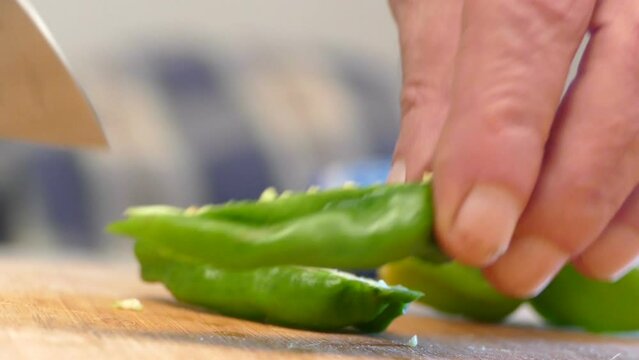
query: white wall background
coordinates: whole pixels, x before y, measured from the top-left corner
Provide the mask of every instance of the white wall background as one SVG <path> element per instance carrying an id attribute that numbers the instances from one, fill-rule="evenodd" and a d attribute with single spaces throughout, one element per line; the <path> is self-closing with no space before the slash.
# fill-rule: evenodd
<path id="1" fill-rule="evenodd" d="M 395 29 L 386 0 L 268 0 L 108 0 L 30 0 L 45 21 L 65 53 L 72 66 L 81 66 L 86 57 L 117 50 L 130 44 L 131 40 L 138 38 L 172 38 L 185 35 L 210 40 L 222 45 L 260 38 L 291 43 L 317 42 L 357 49 L 396 62 L 398 52 Z"/>
<path id="2" fill-rule="evenodd" d="M 249 43 L 260 39 L 288 44 L 322 43 L 337 47 L 355 49 L 370 54 L 399 67 L 397 35 L 386 0 L 184 0 L 30 0 L 45 21 L 73 68 L 82 69 L 97 58 L 125 49 L 135 44 L 135 40 L 196 39 L 229 46 Z M 575 76 L 576 62 L 570 71 L 569 78 Z M 576 56 L 579 61 L 583 47 Z"/>

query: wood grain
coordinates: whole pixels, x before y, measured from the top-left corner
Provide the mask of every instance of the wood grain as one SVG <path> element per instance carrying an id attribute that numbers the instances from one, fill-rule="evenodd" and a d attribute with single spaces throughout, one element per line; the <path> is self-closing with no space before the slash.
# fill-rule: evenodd
<path id="1" fill-rule="evenodd" d="M 579 333 L 561 332 L 521 327 L 491 326 L 413 314 L 398 319 L 386 333 L 375 336 L 352 334 L 329 334 L 289 329 L 229 318 L 175 303 L 161 286 L 139 282 L 136 266 L 87 263 L 71 261 L 65 263 L 32 261 L 3 260 L 0 269 L 3 275 L 0 279 L 0 358 L 23 359 L 104 359 L 219 359 L 325 359 L 329 358 L 350 359 L 566 359 L 639 359 L 639 340 L 597 336 Z M 130 297 L 140 298 L 145 308 L 139 312 L 113 309 L 113 301 Z M 419 338 L 419 346 L 411 347 L 406 345 L 407 340 L 416 333 Z"/>

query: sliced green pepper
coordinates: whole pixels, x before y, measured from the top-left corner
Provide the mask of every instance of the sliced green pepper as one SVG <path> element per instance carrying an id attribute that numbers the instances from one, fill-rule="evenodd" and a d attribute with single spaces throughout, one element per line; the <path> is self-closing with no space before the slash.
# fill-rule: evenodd
<path id="1" fill-rule="evenodd" d="M 589 279 L 581 275 L 571 266 L 566 266 L 541 294 L 530 301 L 537 312 L 550 322 L 558 325 L 579 327 L 594 332 L 611 332 L 634 331 L 639 330 L 639 269 L 635 269 L 616 282 L 608 283 Z"/>
<path id="2" fill-rule="evenodd" d="M 226 315 L 294 327 L 317 330 L 332 331 L 353 327 L 363 332 L 381 332 L 398 316 L 402 315 L 409 303 L 419 298 L 422 294 L 399 286 L 388 286 L 382 282 L 361 278 L 336 270 L 291 266 L 265 267 L 253 269 L 229 270 L 217 268 L 209 265 L 189 263 L 159 252 L 151 241 L 142 240 L 136 243 L 136 255 L 141 265 L 142 279 L 150 282 L 161 281 L 177 299 L 184 302 L 205 307 Z"/>
<path id="3" fill-rule="evenodd" d="M 196 210 L 165 207 L 138 207 L 127 211 L 128 218 L 108 227 L 111 232 L 132 237 L 149 239 L 158 248 L 172 253 L 188 261 L 206 263 L 223 268 L 251 268 L 268 266 L 297 265 L 349 269 L 369 269 L 410 256 L 418 256 L 435 261 L 445 261 L 446 257 L 438 250 L 432 235 L 431 187 L 429 183 L 374 186 L 360 189 L 342 189 L 310 194 L 295 194 L 270 201 L 256 202 L 236 202 L 216 206 L 210 205 Z"/>
<path id="4" fill-rule="evenodd" d="M 522 301 L 509 298 L 499 293 L 487 282 L 478 269 L 465 266 L 455 262 L 450 262 L 443 264 L 432 264 L 416 258 L 409 258 L 404 260 L 388 264 L 381 268 L 379 272 L 380 278 L 391 284 L 401 284 L 425 293 L 418 301 L 445 313 L 453 314 L 484 322 L 499 322 L 516 310 Z"/>
<path id="5" fill-rule="evenodd" d="M 111 224 L 109 231 L 137 239 L 136 251 L 145 281 L 162 281 L 178 300 L 208 307 L 225 314 L 311 329 L 333 330 L 351 326 L 367 331 L 381 331 L 420 295 L 402 287 L 391 287 L 333 270 L 314 268 L 310 266 L 357 269 L 382 267 L 380 275 L 390 283 L 409 286 L 425 292 L 421 302 L 441 311 L 481 321 L 499 321 L 515 310 L 522 301 L 505 297 L 492 288 L 478 270 L 452 262 L 437 248 L 432 231 L 433 213 L 430 182 L 419 184 L 386 185 L 277 196 L 274 191 L 267 192 L 261 201 L 242 201 L 191 209 L 157 206 L 138 207 L 127 210 L 127 219 Z M 588 280 L 567 266 L 547 289 L 531 302 L 537 311 L 548 320 L 561 325 L 579 326 L 592 331 L 623 331 L 639 329 L 639 270 L 635 270 L 618 282 L 611 284 Z"/>

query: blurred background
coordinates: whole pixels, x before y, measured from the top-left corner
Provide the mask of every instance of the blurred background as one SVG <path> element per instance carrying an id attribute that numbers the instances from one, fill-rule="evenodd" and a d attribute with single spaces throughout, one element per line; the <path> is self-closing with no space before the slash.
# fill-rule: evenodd
<path id="1" fill-rule="evenodd" d="M 399 104 L 400 70 L 395 28 L 386 1 L 356 0 L 242 0 L 181 0 L 31 0 L 33 5 L 49 28 L 96 109 L 111 145 L 110 152 L 65 150 L 0 140 L 0 252 L 48 256 L 87 255 L 112 258 L 130 255 L 130 243 L 104 234 L 103 227 L 119 217 L 127 206 L 159 203 L 181 206 L 257 197 L 265 187 L 301 190 L 313 184 L 331 188 L 351 179 L 362 184 L 385 180 L 399 124 Z"/>

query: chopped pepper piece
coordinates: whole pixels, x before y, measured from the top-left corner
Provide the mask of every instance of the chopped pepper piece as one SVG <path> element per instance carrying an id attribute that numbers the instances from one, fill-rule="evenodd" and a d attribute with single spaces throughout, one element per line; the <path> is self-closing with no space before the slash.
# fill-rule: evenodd
<path id="1" fill-rule="evenodd" d="M 589 279 L 578 273 L 573 266 L 566 266 L 542 293 L 530 301 L 535 310 L 551 323 L 558 325 L 579 327 L 594 332 L 619 332 L 639 330 L 639 269 L 635 269 L 616 282 L 605 282 Z"/>
<path id="2" fill-rule="evenodd" d="M 340 271 L 328 269 L 293 266 L 264 267 L 252 269 L 233 270 L 221 269 L 205 264 L 192 264 L 157 251 L 151 242 L 138 241 L 135 248 L 137 257 L 141 265 L 142 278 L 146 281 L 163 283 L 178 300 L 210 309 L 226 315 L 294 327 L 317 330 L 334 331 L 352 327 L 364 332 L 381 332 L 397 317 L 404 313 L 409 303 L 419 298 L 422 294 L 399 286 L 389 286 L 381 282 L 359 277 Z"/>
<path id="3" fill-rule="evenodd" d="M 288 265 L 315 266 L 346 269 L 370 269 L 411 256 L 420 256 L 433 261 L 446 261 L 445 257 L 434 243 L 432 232 L 431 183 L 376 186 L 355 189 L 347 188 L 315 193 L 298 193 L 268 201 L 248 202 L 233 202 L 223 205 L 207 205 L 194 212 L 163 206 L 134 207 L 126 212 L 128 218 L 110 225 L 109 230 L 116 234 L 145 239 L 164 251 L 173 253 L 188 261 L 204 263 L 223 268 L 245 269 L 258 267 Z"/>
<path id="4" fill-rule="evenodd" d="M 450 262 L 442 264 L 432 264 L 416 258 L 409 258 L 404 260 L 388 264 L 382 267 L 379 273 L 381 278 L 389 284 L 401 284 L 425 293 L 418 301 L 442 312 L 461 316 L 483 322 L 497 322 L 502 320 L 518 308 L 522 301 L 506 297 L 495 290 L 483 277 L 480 270 L 462 265 L 456 262 Z"/>

